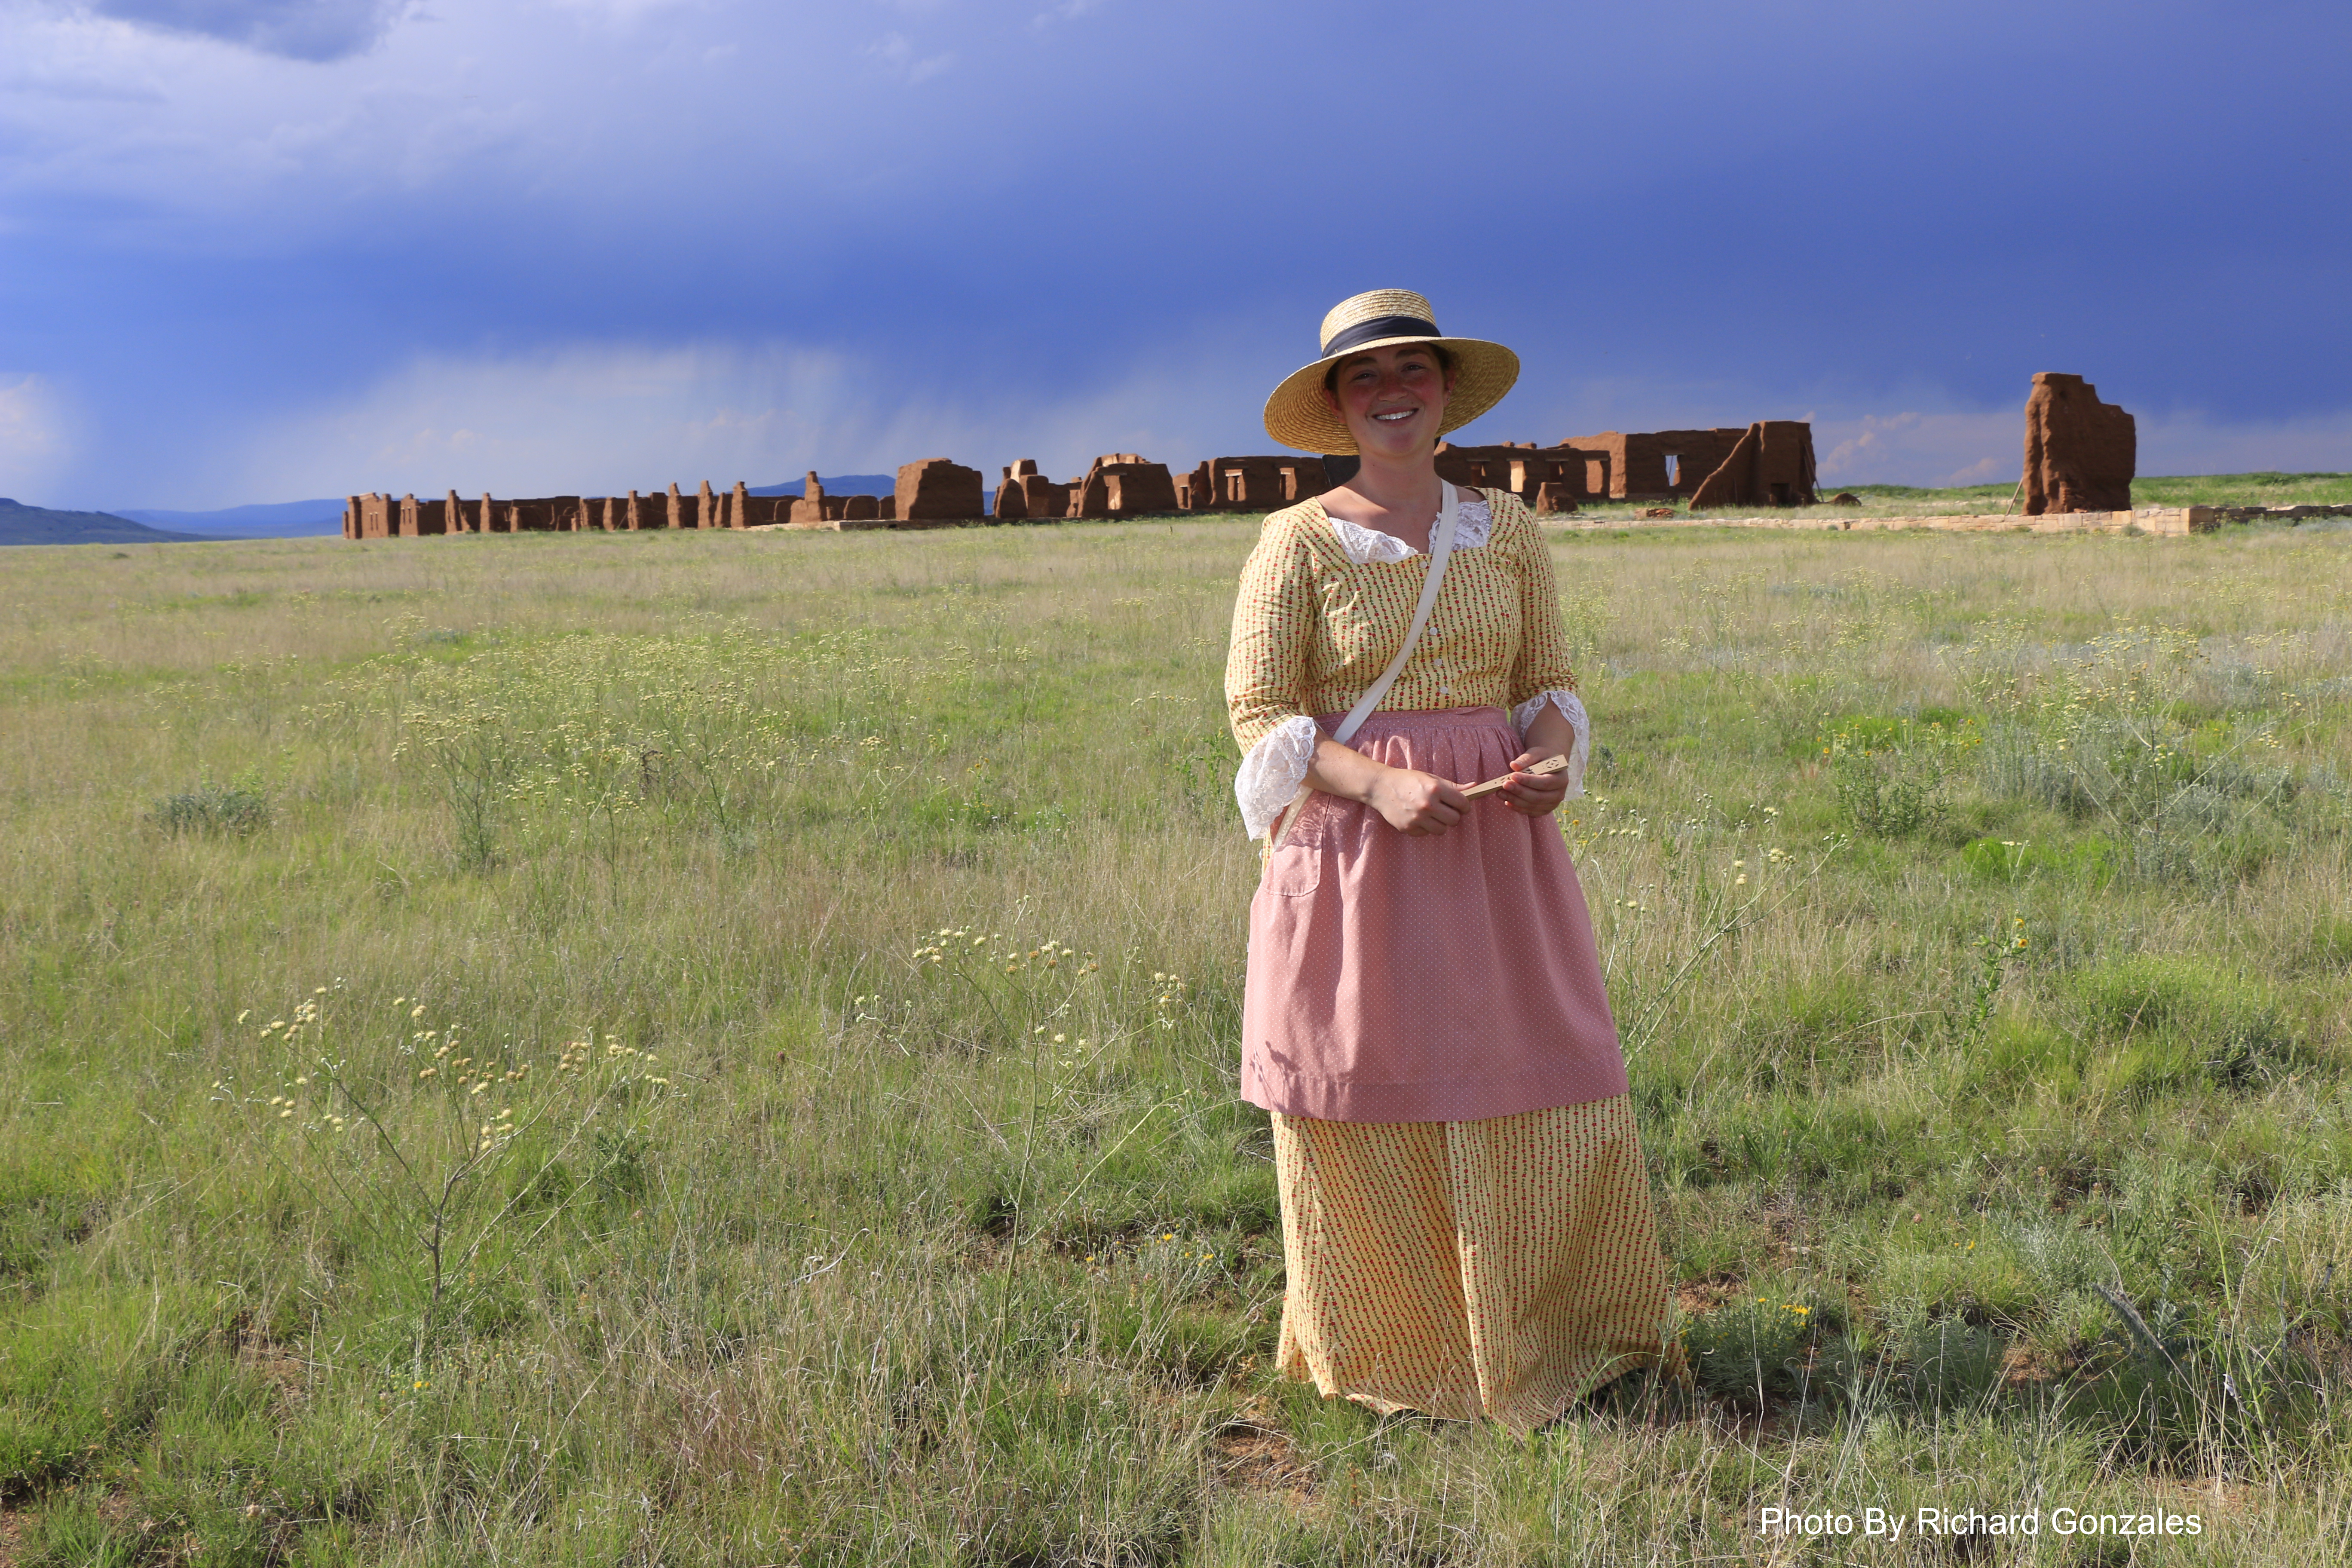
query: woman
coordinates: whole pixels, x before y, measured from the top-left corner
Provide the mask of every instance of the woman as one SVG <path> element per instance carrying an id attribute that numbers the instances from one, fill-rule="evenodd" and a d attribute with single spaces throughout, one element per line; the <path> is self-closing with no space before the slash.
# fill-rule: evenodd
<path id="1" fill-rule="evenodd" d="M 1620 1050 L 1581 891 L 1552 812 L 1580 787 L 1590 728 L 1570 667 L 1549 550 L 1526 506 L 1507 490 L 1456 491 L 1434 469 L 1437 438 L 1487 411 L 1517 379 L 1517 358 L 1500 344 L 1442 337 L 1422 296 L 1381 289 L 1348 300 L 1324 318 L 1320 356 L 1280 384 L 1266 403 L 1265 427 L 1283 445 L 1360 458 L 1353 478 L 1326 494 L 1270 515 L 1242 575 L 1225 681 L 1232 725 L 1245 755 L 1235 789 L 1249 832 L 1273 837 L 1252 909 L 1241 1094 L 1273 1113 L 1288 1276 L 1278 1363 L 1285 1373 L 1372 1406 L 1534 1428 L 1600 1382 L 1662 1357 L 1667 1284 Z M 1339 734 L 1370 691 L 1381 693 L 1352 738 Z M 1463 786 L 1508 773 L 1504 789 L 1472 800 Z M 1443 573 L 1428 609 L 1420 605 L 1437 555 Z M 1409 639 L 1411 650 L 1382 692 L 1378 682 Z"/>

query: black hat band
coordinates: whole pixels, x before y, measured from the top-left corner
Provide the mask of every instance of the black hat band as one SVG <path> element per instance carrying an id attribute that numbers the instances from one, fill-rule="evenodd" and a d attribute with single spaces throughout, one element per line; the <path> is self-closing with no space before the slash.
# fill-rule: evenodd
<path id="1" fill-rule="evenodd" d="M 1349 326 L 1324 344 L 1322 357 L 1328 358 L 1351 351 L 1361 344 L 1399 338 L 1437 338 L 1442 336 L 1434 323 L 1424 319 L 1402 315 L 1377 318 Z"/>

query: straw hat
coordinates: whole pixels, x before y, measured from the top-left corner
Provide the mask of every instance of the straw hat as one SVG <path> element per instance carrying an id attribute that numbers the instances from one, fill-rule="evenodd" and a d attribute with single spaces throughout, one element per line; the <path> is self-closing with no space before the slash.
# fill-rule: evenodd
<path id="1" fill-rule="evenodd" d="M 1323 401 L 1323 378 L 1336 360 L 1347 355 L 1402 342 L 1434 342 L 1453 354 L 1458 377 L 1446 403 L 1441 434 L 1470 423 L 1496 405 L 1514 384 L 1520 368 L 1516 353 L 1497 342 L 1443 336 L 1434 323 L 1433 309 L 1422 295 L 1403 289 L 1377 289 L 1352 297 L 1332 309 L 1320 324 L 1320 357 L 1286 377 L 1266 400 L 1264 425 L 1275 440 L 1291 447 L 1331 455 L 1354 454 L 1358 447 L 1341 416 Z"/>

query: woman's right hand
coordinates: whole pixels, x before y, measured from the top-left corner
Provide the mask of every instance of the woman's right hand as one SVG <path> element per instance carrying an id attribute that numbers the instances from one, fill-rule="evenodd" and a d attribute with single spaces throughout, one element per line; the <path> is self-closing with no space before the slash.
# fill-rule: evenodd
<path id="1" fill-rule="evenodd" d="M 1385 765 L 1325 735 L 1319 741 L 1305 781 L 1313 789 L 1371 805 L 1393 828 L 1412 836 L 1437 836 L 1459 822 L 1469 805 L 1458 784 L 1428 773 Z"/>
<path id="2" fill-rule="evenodd" d="M 1425 773 L 1406 769 L 1383 767 L 1364 798 L 1392 827 L 1410 836 L 1436 836 L 1458 823 L 1469 805 L 1457 784 Z"/>

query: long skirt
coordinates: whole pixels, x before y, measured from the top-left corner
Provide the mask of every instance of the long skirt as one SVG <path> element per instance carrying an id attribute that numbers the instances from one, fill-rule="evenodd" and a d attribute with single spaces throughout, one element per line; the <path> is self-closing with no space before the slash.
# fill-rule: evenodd
<path id="1" fill-rule="evenodd" d="M 1279 1371 L 1384 1412 L 1408 1409 L 1455 1420 L 1485 1416 L 1522 1433 L 1556 1417 L 1590 1389 L 1635 1367 L 1677 1363 L 1666 1343 L 1668 1281 L 1630 1099 L 1623 1096 L 1470 1121 L 1351 1122 L 1274 1115 L 1287 1281 L 1278 1353 Z"/>

